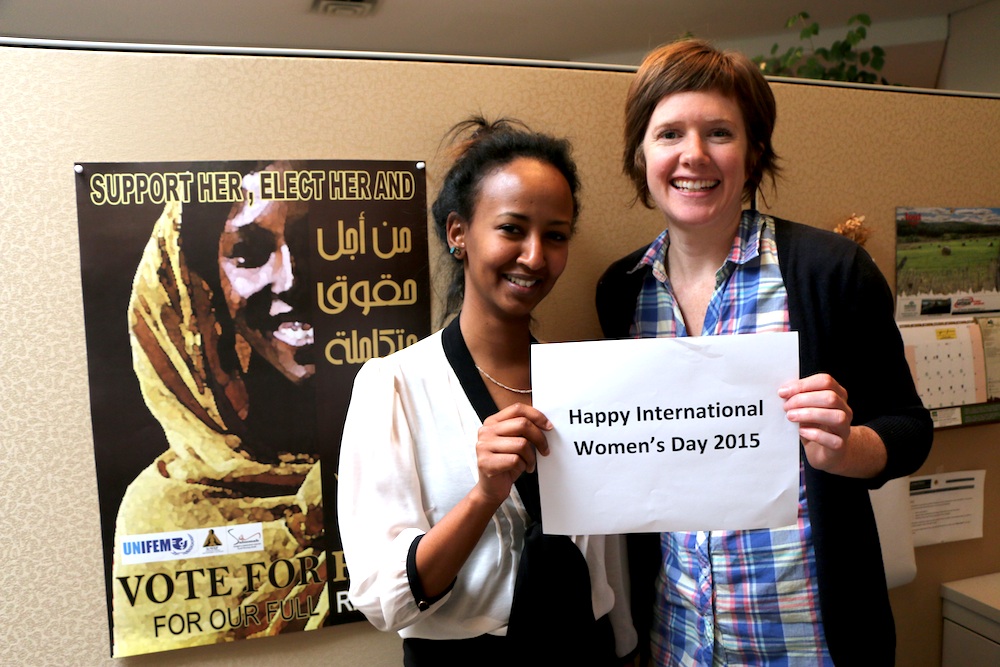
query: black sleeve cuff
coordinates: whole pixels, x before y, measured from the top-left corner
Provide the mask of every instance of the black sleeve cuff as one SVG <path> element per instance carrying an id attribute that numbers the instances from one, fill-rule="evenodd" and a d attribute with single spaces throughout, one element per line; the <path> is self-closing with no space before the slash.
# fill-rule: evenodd
<path id="1" fill-rule="evenodd" d="M 413 540 L 408 552 L 406 566 L 407 576 L 410 589 L 420 611 L 425 611 L 448 594 L 452 589 L 457 579 L 452 581 L 450 585 L 441 593 L 433 597 L 428 597 L 424 591 L 417 571 L 416 562 L 416 553 L 418 544 L 424 535 L 422 534 Z"/>

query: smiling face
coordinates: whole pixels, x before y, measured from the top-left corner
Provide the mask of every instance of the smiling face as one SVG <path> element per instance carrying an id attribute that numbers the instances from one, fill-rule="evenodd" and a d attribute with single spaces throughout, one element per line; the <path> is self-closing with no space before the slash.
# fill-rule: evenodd
<path id="1" fill-rule="evenodd" d="M 219 240 L 219 264 L 223 292 L 237 331 L 250 345 L 252 349 L 293 382 L 299 382 L 311 376 L 315 371 L 312 355 L 314 332 L 305 310 L 299 263 L 304 261 L 307 245 L 307 205 L 303 202 L 264 201 L 260 199 L 260 182 L 258 173 L 244 177 L 243 186 L 248 195 L 246 203 L 233 209 Z"/>
<path id="2" fill-rule="evenodd" d="M 518 158 L 487 175 L 480 184 L 471 221 L 465 221 L 454 213 L 448 220 L 448 240 L 450 245 L 464 249 L 465 296 L 462 309 L 473 309 L 499 319 L 526 319 L 537 304 L 549 293 L 566 266 L 574 213 L 574 204 L 569 185 L 561 173 L 551 165 L 531 158 Z"/>
<path id="3" fill-rule="evenodd" d="M 703 229 L 715 226 L 729 233 L 738 222 L 742 206 L 742 196 L 747 177 L 748 141 L 742 114 L 735 100 L 719 93 L 710 91 L 674 93 L 661 99 L 650 116 L 642 146 L 648 187 L 653 200 L 666 217 L 671 229 Z"/>

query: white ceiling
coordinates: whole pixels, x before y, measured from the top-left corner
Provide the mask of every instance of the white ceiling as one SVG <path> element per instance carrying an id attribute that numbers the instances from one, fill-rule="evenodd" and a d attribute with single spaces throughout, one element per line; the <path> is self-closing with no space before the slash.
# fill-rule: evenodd
<path id="1" fill-rule="evenodd" d="M 877 44 L 887 49 L 886 78 L 912 86 L 933 87 L 947 41 L 948 15 L 981 4 L 982 0 L 657 0 L 502 0 L 490 3 L 473 0 L 374 0 L 374 8 L 365 16 L 316 12 L 311 0 L 0 0 L 0 34 L 8 44 L 30 39 L 234 47 L 409 53 L 636 65 L 647 49 L 687 33 L 712 40 L 721 47 L 739 49 L 751 56 L 765 54 L 773 43 L 798 44 L 798 31 L 784 29 L 786 18 L 805 9 L 822 29 L 815 46 L 826 46 L 845 35 L 847 18 L 864 11 L 874 21 L 863 47 Z"/>

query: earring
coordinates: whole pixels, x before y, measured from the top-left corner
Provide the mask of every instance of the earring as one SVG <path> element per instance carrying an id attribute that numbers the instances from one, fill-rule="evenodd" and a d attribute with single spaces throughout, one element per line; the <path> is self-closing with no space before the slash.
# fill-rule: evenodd
<path id="1" fill-rule="evenodd" d="M 453 256 L 457 260 L 462 260 L 464 256 L 464 248 L 457 246 L 451 246 L 449 249 L 449 254 Z"/>

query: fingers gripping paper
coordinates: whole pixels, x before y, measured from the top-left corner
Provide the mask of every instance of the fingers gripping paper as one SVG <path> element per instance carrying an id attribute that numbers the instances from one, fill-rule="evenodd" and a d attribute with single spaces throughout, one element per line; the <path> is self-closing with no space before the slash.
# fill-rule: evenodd
<path id="1" fill-rule="evenodd" d="M 779 527 L 796 521 L 799 474 L 798 427 L 786 419 L 778 389 L 785 382 L 798 378 L 798 335 L 794 332 L 693 338 L 614 340 L 533 345 L 532 355 L 533 403 L 556 427 L 547 434 L 550 456 L 539 457 L 538 468 L 544 531 L 553 534 L 603 534 L 681 530 L 728 530 Z"/>

